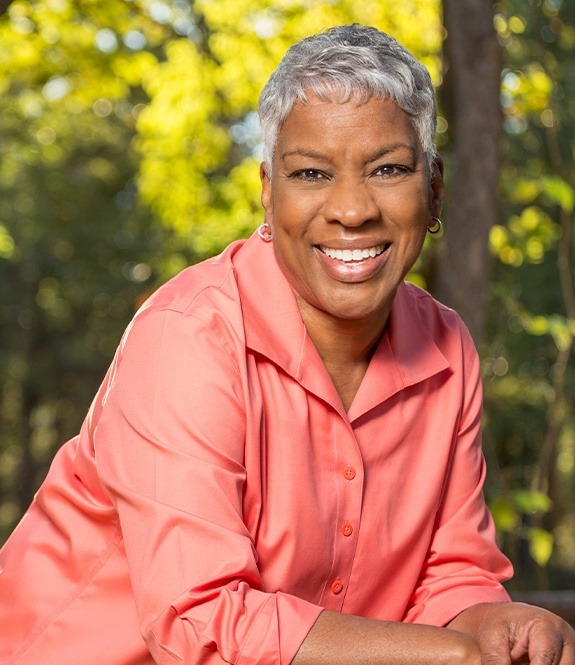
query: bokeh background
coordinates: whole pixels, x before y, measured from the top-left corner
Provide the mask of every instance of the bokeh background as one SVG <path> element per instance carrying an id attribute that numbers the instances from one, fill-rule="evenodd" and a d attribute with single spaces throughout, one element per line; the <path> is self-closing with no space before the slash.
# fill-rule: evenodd
<path id="1" fill-rule="evenodd" d="M 443 214 L 444 236 L 429 240 L 411 278 L 460 311 L 479 345 L 485 384 L 485 452 L 490 470 L 486 491 L 504 549 L 517 569 L 512 589 L 575 589 L 575 302 L 573 254 L 575 250 L 575 4 L 569 0 L 326 0 L 40 0 L 0 1 L 0 542 L 6 538 L 34 495 L 58 446 L 76 433 L 124 329 L 137 307 L 157 286 L 189 264 L 219 252 L 229 241 L 248 235 L 261 221 L 258 169 L 261 147 L 255 110 L 260 89 L 289 44 L 331 25 L 354 22 L 374 25 L 396 36 L 426 64 L 436 85 L 439 103 L 438 143 L 446 165 L 448 192 Z"/>

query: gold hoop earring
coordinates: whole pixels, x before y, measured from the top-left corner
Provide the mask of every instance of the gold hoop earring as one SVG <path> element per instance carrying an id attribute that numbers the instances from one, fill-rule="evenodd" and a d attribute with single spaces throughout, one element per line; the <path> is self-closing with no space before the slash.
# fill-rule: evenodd
<path id="1" fill-rule="evenodd" d="M 442 230 L 443 226 L 442 222 L 441 221 L 438 217 L 432 217 L 432 221 L 434 222 L 433 226 L 427 228 L 428 234 L 429 232 L 432 236 L 438 233 Z"/>

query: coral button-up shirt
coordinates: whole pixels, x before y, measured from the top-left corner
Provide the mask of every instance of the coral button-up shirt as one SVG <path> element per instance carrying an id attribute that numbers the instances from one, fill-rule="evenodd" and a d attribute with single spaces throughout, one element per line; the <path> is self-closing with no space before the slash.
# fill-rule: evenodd
<path id="1" fill-rule="evenodd" d="M 303 324 L 293 293 L 275 261 L 272 247 L 255 236 L 230 246 L 222 255 L 186 270 L 154 294 L 131 323 L 79 436 L 62 447 L 30 510 L 0 554 L 0 663 L 26 665 L 117 665 L 194 663 L 289 664 L 322 608 L 381 619 L 442 625 L 473 603 L 508 600 L 500 582 L 511 574 L 510 565 L 496 547 L 493 525 L 481 495 L 485 470 L 480 445 L 481 394 L 478 358 L 471 339 L 456 314 L 410 284 L 400 285 L 387 327 L 348 414 Z"/>

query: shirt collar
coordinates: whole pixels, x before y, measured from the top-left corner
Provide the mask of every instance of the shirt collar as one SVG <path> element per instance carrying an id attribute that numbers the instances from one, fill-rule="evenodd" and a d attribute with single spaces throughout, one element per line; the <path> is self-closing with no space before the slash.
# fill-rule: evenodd
<path id="1" fill-rule="evenodd" d="M 350 421 L 356 419 L 405 388 L 416 384 L 450 367 L 450 363 L 438 347 L 430 330 L 419 314 L 421 298 L 431 298 L 427 293 L 406 282 L 400 284 L 393 302 L 386 330 L 379 343 L 349 413 Z"/>
<path id="2" fill-rule="evenodd" d="M 265 243 L 254 233 L 233 257 L 245 325 L 246 346 L 270 359 L 306 388 L 344 413 L 338 394 L 304 326 L 295 297 L 275 258 L 272 243 Z M 436 345 L 431 334 L 418 313 L 418 299 L 422 291 L 404 283 L 400 284 L 393 303 L 386 332 L 382 337 L 348 415 L 350 420 L 354 420 L 407 386 L 415 384 L 449 367 L 449 363 Z"/>
<path id="3" fill-rule="evenodd" d="M 302 363 L 307 335 L 296 301 L 290 286 L 276 262 L 272 243 L 265 243 L 254 233 L 243 245 L 233 258 L 244 321 L 246 343 L 249 348 L 267 357 L 282 368 L 297 380 L 301 379 Z"/>

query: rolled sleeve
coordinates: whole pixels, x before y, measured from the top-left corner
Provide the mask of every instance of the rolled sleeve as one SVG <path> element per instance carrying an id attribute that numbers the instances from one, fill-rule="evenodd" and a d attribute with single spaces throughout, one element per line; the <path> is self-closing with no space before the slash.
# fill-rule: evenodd
<path id="1" fill-rule="evenodd" d="M 243 520 L 243 498 L 246 475 L 244 463 L 246 420 L 244 402 L 246 391 L 237 359 L 233 356 L 234 337 L 218 317 L 206 320 L 176 311 L 158 311 L 138 316 L 128 332 L 117 357 L 117 365 L 93 439 L 100 478 L 110 495 L 119 516 L 141 628 L 151 654 L 158 663 L 287 663 L 292 659 L 322 608 L 286 594 L 266 592 L 258 569 L 254 541 Z"/>

